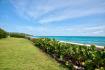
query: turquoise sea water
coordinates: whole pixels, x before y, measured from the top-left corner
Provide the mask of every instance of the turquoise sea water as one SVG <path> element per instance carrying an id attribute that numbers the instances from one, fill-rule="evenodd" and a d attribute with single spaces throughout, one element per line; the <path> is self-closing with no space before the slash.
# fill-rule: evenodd
<path id="1" fill-rule="evenodd" d="M 105 37 L 101 37 L 100 35 L 100 37 L 96 36 L 34 36 L 34 38 L 55 38 L 56 40 L 63 41 L 72 42 L 84 44 L 93 44 L 101 46 L 105 46 Z"/>

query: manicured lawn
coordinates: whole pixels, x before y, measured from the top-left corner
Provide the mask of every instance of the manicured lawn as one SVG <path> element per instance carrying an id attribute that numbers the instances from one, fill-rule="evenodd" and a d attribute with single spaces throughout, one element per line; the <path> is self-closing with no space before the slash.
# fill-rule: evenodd
<path id="1" fill-rule="evenodd" d="M 66 70 L 66 68 L 64 68 L 52 58 L 47 55 L 41 51 L 41 50 L 34 46 L 33 45 L 31 42 L 25 39 L 19 38 L 8 38 L 4 39 L 1 39 L 0 42 L 0 70 Z"/>

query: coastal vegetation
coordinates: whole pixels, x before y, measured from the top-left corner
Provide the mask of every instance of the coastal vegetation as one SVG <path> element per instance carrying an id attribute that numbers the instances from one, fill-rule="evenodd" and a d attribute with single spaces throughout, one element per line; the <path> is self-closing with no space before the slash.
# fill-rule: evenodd
<path id="1" fill-rule="evenodd" d="M 23 33 L 19 33 L 13 32 L 9 32 L 10 37 L 14 37 L 21 38 L 25 38 L 26 35 Z"/>
<path id="2" fill-rule="evenodd" d="M 32 35 L 24 33 L 14 32 L 8 32 L 1 28 L 0 29 L 0 39 L 8 37 L 9 37 L 22 38 L 30 39 L 30 35 L 31 37 Z"/>
<path id="3" fill-rule="evenodd" d="M 4 69 L 11 70 L 49 70 L 50 67 L 50 70 L 84 70 L 105 70 L 105 48 L 101 49 L 97 48 L 95 45 L 87 46 L 83 45 L 79 45 L 68 43 L 58 41 L 58 40 L 46 38 L 30 38 L 31 35 L 23 33 L 10 32 L 6 32 L 6 31 L 0 28 L 0 70 L 6 70 Z M 59 64 L 60 62 L 62 64 Z M 59 63 L 57 63 L 58 61 Z M 9 38 L 6 38 L 7 37 Z M 2 39 L 3 38 L 5 39 Z M 55 59 L 52 59 L 53 58 Z"/>
<path id="4" fill-rule="evenodd" d="M 23 33 L 13 32 L 8 32 L 8 34 L 10 37 L 21 38 L 29 39 L 30 41 L 30 36 L 33 36 L 28 34 Z"/>
<path id="5" fill-rule="evenodd" d="M 9 36 L 12 37 L 21 38 L 25 38 L 29 36 L 31 36 L 31 35 L 23 33 L 13 32 L 8 32 Z"/>
<path id="6" fill-rule="evenodd" d="M 105 49 L 98 49 L 93 45 L 90 46 L 90 47 L 78 45 L 67 43 L 63 43 L 58 41 L 54 39 L 44 38 L 40 38 L 36 39 L 32 39 L 32 42 L 33 40 L 35 46 L 36 46 L 42 50 L 50 55 L 59 62 L 63 64 L 69 68 L 71 70 L 77 69 L 78 70 L 105 70 Z"/>

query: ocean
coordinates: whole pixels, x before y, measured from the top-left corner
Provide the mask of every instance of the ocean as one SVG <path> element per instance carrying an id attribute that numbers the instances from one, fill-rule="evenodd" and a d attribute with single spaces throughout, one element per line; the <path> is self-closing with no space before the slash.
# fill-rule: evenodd
<path id="1" fill-rule="evenodd" d="M 85 44 L 93 44 L 101 46 L 105 46 L 105 37 L 101 36 L 32 36 L 35 38 L 51 38 L 51 39 L 55 38 L 56 40 L 70 42 L 78 43 Z"/>

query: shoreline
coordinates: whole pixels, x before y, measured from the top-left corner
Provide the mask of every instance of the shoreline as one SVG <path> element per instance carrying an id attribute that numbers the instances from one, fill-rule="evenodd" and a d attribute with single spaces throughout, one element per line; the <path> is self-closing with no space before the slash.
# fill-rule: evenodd
<path id="1" fill-rule="evenodd" d="M 73 44 L 78 45 L 84 45 L 88 47 L 92 46 L 90 45 L 92 44 L 84 44 L 72 42 L 63 41 L 59 41 L 61 42 Z M 94 45 L 97 47 L 95 48 L 104 49 L 104 46 Z"/>
<path id="2" fill-rule="evenodd" d="M 60 42 L 68 43 L 78 45 L 83 45 L 89 47 L 92 45 L 92 44 L 85 44 L 73 42 L 66 41 L 58 40 Z M 104 49 L 105 46 L 103 46 L 93 44 L 93 45 L 97 46 L 95 47 L 99 49 Z"/>

